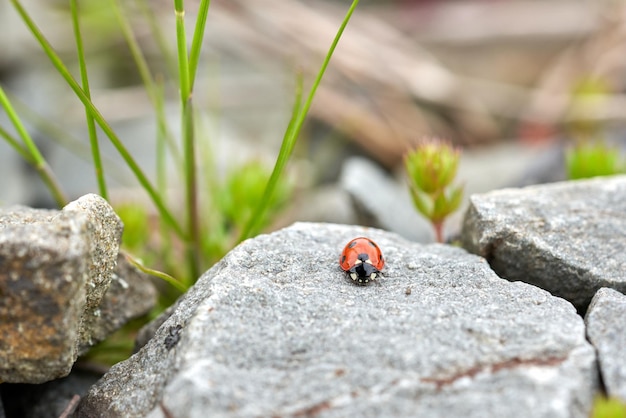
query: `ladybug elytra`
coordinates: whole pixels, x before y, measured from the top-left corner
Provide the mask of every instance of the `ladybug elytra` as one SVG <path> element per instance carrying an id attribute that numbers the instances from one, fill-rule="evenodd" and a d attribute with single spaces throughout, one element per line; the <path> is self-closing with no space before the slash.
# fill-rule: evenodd
<path id="1" fill-rule="evenodd" d="M 375 280 L 384 266 L 385 262 L 381 251 L 377 244 L 370 239 L 365 237 L 358 237 L 350 241 L 343 250 L 339 262 L 341 267 L 350 277 L 355 282 L 360 285 L 365 285 L 371 280 Z"/>

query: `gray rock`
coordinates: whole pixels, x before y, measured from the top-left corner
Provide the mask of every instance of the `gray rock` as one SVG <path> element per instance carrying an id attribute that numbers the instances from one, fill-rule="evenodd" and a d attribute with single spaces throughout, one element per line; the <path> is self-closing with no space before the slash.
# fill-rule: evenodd
<path id="1" fill-rule="evenodd" d="M 157 292 L 148 275 L 135 268 L 126 258 L 124 254 L 120 253 L 117 258 L 117 264 L 113 272 L 109 288 L 93 315 L 89 316 L 89 321 L 84 322 L 81 327 L 89 337 L 88 341 L 81 341 L 79 347 L 79 355 L 83 354 L 95 344 L 101 341 L 132 319 L 146 314 L 155 306 L 157 299 Z"/>
<path id="2" fill-rule="evenodd" d="M 465 216 L 462 240 L 464 248 L 486 258 L 494 270 L 502 277 L 534 284 L 570 301 L 580 310 L 584 310 L 597 290 L 602 287 L 612 287 L 622 292 L 626 291 L 626 220 L 626 175 L 587 180 L 557 183 L 520 189 L 505 189 L 471 197 L 471 204 Z"/>
<path id="3" fill-rule="evenodd" d="M 61 211 L 31 209 L 24 207 L 14 207 L 0 210 L 0 331 L 0 382 L 39 383 L 67 375 L 78 354 L 78 346 L 91 338 L 87 329 L 80 326 L 94 316 L 111 279 L 111 275 L 117 256 L 122 228 L 121 222 L 105 200 L 94 195 L 88 195 L 70 204 Z"/>
<path id="4" fill-rule="evenodd" d="M 442 245 L 423 246 L 382 231 L 360 227 L 299 223 L 289 228 L 243 242 L 197 281 L 145 346 L 128 360 L 117 364 L 91 389 L 77 410 L 77 417 L 107 416 L 194 417 L 305 416 L 343 417 L 348 416 L 587 417 L 596 385 L 595 353 L 585 338 L 584 323 L 570 303 L 536 287 L 519 282 L 511 283 L 496 276 L 484 260 L 461 249 Z M 357 235 L 369 235 L 381 246 L 388 262 L 379 283 L 363 287 L 354 285 L 337 266 L 343 245 Z"/>
<path id="5" fill-rule="evenodd" d="M 75 396 L 82 397 L 97 380 L 102 376 L 102 372 L 86 370 L 75 367 L 67 377 L 40 384 L 6 384 L 0 385 L 0 399 L 6 399 L 5 406 L 9 417 L 34 418 L 58 418 L 65 411 L 73 405 L 75 410 L 78 400 Z M 81 326 L 91 328 L 92 343 L 101 341 L 124 324 L 130 319 L 148 312 L 154 305 L 156 301 L 156 290 L 146 275 L 138 270 L 129 263 L 124 255 L 120 253 L 110 286 L 99 307 L 100 313 L 91 324 L 81 324 Z M 78 348 L 81 354 L 90 347 L 86 345 Z M 0 418 L 3 417 L 0 403 Z"/>
<path id="6" fill-rule="evenodd" d="M 87 194 L 65 206 L 63 210 L 69 217 L 73 214 L 84 214 L 86 218 L 88 252 L 87 257 L 87 282 L 86 303 L 82 315 L 81 322 L 88 324 L 100 315 L 100 305 L 114 277 L 113 272 L 117 263 L 119 250 L 123 228 L 123 224 L 111 206 L 100 196 L 93 194 Z M 79 331 L 79 346 L 92 346 L 91 327 L 82 326 Z"/>
<path id="7" fill-rule="evenodd" d="M 160 315 L 152 321 L 141 328 L 137 334 L 135 341 L 135 345 L 133 351 L 135 353 L 137 352 L 153 338 L 156 332 L 161 326 L 172 314 L 176 309 L 178 305 L 183 299 L 179 298 L 176 303 L 170 306 Z"/>
<path id="8" fill-rule="evenodd" d="M 339 181 L 341 186 L 351 197 L 354 203 L 358 220 L 360 224 L 377 226 L 397 233 L 405 238 L 418 242 L 427 243 L 435 241 L 433 229 L 429 222 L 417 212 L 413 205 L 407 187 L 398 183 L 374 163 L 364 158 L 355 157 L 347 160 L 343 165 Z"/>
<path id="9" fill-rule="evenodd" d="M 585 318 L 585 322 L 587 326 L 587 335 L 590 341 L 595 347 L 597 351 L 599 365 L 605 388 L 609 396 L 617 397 L 626 403 L 626 324 L 624 320 L 626 316 L 626 296 L 612 289 L 602 287 L 593 298 Z"/>

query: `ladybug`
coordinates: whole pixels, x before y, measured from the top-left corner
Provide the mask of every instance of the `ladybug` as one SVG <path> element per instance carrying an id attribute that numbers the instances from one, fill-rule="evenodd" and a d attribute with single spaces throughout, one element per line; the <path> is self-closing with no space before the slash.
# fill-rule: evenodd
<path id="1" fill-rule="evenodd" d="M 371 280 L 375 280 L 384 266 L 385 262 L 381 251 L 377 244 L 369 238 L 363 237 L 358 237 L 350 241 L 343 250 L 339 260 L 341 268 L 349 275 L 352 280 L 360 285 L 365 285 Z"/>

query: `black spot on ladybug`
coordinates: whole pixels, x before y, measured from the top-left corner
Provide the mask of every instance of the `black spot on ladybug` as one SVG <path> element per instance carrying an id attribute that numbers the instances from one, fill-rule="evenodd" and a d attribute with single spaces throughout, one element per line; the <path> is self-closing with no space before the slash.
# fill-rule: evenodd
<path id="1" fill-rule="evenodd" d="M 353 248 L 357 243 L 357 241 L 355 240 L 351 242 L 348 246 L 348 248 Z"/>
<path id="2" fill-rule="evenodd" d="M 164 344 L 168 350 L 170 350 L 175 346 L 176 346 L 179 341 L 181 336 L 182 327 L 181 325 L 177 325 L 175 326 L 171 326 L 168 330 L 168 334 L 165 338 L 164 340 Z"/>

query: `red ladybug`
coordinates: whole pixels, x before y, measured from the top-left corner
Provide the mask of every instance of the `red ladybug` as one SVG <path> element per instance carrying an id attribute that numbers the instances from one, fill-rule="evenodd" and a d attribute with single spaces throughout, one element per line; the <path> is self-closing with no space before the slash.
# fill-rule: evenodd
<path id="1" fill-rule="evenodd" d="M 343 250 L 339 262 L 341 267 L 351 278 L 354 281 L 360 285 L 365 285 L 371 280 L 375 280 L 384 266 L 384 259 L 381 251 L 377 244 L 368 238 L 363 237 L 359 237 L 350 241 Z"/>

